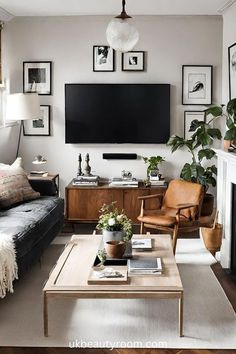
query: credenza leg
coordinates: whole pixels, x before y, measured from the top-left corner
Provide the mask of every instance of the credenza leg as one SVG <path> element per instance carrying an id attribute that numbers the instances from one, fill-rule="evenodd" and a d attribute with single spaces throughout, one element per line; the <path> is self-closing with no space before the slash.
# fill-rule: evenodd
<path id="1" fill-rule="evenodd" d="M 184 336 L 183 331 L 183 293 L 181 293 L 181 296 L 179 300 L 179 336 L 182 337 Z"/>
<path id="2" fill-rule="evenodd" d="M 43 322 L 44 328 L 44 336 L 47 337 L 48 337 L 48 303 L 47 294 L 45 290 L 43 293 L 43 320 L 44 324 Z"/>

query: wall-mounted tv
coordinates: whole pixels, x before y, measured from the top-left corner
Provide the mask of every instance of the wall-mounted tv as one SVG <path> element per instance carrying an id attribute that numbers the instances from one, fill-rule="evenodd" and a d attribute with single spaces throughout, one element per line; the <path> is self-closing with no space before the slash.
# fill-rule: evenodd
<path id="1" fill-rule="evenodd" d="M 65 139 L 66 143 L 142 143 L 149 144 L 166 143 L 170 135 L 170 84 L 65 84 Z"/>

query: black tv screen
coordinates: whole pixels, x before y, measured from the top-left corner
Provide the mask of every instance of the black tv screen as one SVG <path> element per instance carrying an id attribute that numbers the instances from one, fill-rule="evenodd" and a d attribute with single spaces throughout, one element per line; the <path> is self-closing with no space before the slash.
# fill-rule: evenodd
<path id="1" fill-rule="evenodd" d="M 147 144 L 166 143 L 170 135 L 170 84 L 65 84 L 65 139 L 66 143 L 145 143 Z"/>

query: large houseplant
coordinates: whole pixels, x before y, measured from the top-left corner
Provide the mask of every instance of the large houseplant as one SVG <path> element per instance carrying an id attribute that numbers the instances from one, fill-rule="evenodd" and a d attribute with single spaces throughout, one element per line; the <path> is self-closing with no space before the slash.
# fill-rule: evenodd
<path id="1" fill-rule="evenodd" d="M 208 122 L 193 120 L 191 123 L 189 132 L 193 132 L 191 138 L 187 140 L 176 135 L 172 136 L 166 145 L 170 146 L 173 152 L 181 148 L 186 148 L 191 155 L 192 163 L 185 163 L 181 171 L 180 176 L 182 179 L 204 185 L 206 192 L 210 185 L 214 187 L 216 184 L 216 179 L 217 169 L 215 164 L 206 164 L 206 160 L 208 163 L 215 155 L 215 151 L 211 147 L 215 139 L 221 139 L 221 134 L 220 130 L 216 128 L 212 128 L 212 124 L 215 118 L 214 115 Z M 204 203 L 202 209 L 202 215 L 210 215 L 213 210 L 214 198 L 211 194 L 206 194 Z"/>
<path id="2" fill-rule="evenodd" d="M 104 204 L 100 210 L 100 215 L 96 229 L 102 230 L 103 234 L 103 239 L 104 243 L 108 241 L 122 241 L 120 240 L 129 241 L 132 237 L 133 233 L 132 228 L 132 221 L 124 214 L 124 210 L 120 211 L 118 209 L 116 206 L 116 202 L 113 202 L 109 205 Z"/>
<path id="3" fill-rule="evenodd" d="M 224 137 L 225 142 L 224 145 L 227 150 L 231 150 L 231 151 L 236 149 L 236 98 L 230 100 L 227 104 L 228 105 L 216 105 L 212 106 L 205 110 L 206 114 L 206 115 L 210 115 L 215 119 L 220 117 L 224 117 L 226 119 L 226 123 L 227 129 L 225 134 Z"/>

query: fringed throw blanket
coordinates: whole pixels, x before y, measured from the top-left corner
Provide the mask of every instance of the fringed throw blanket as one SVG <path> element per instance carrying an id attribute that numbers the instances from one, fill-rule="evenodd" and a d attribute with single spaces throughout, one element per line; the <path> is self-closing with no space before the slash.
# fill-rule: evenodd
<path id="1" fill-rule="evenodd" d="M 17 275 L 17 269 L 16 256 L 15 251 L 14 242 L 11 236 L 0 233 L 0 298 L 4 298 L 6 295 L 7 291 L 8 291 L 12 293 L 13 291 L 13 281 L 18 278 Z"/>

